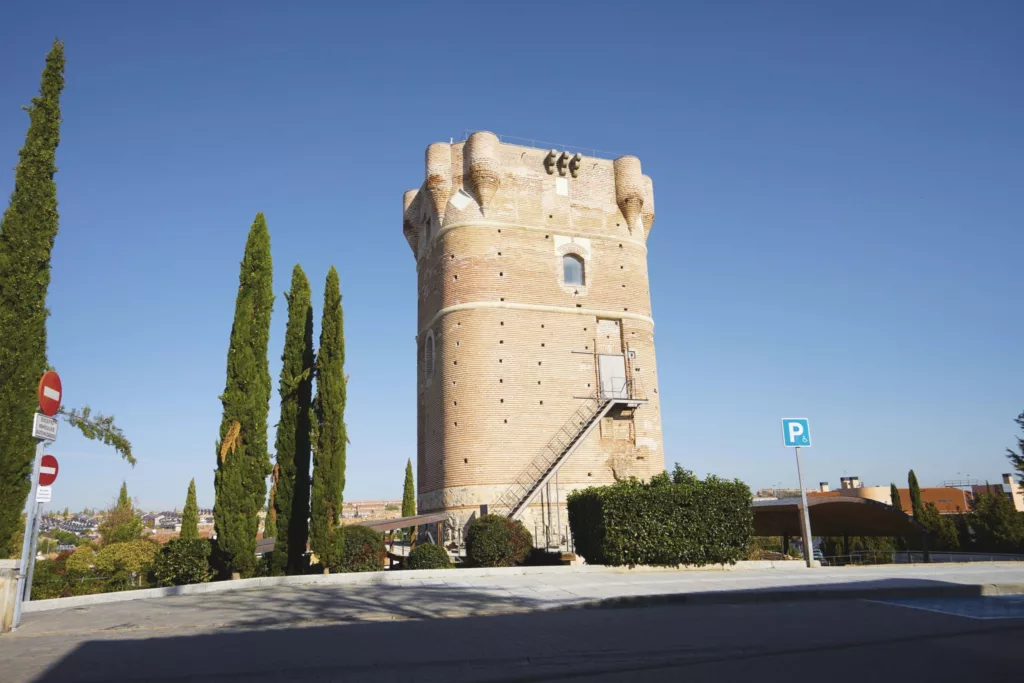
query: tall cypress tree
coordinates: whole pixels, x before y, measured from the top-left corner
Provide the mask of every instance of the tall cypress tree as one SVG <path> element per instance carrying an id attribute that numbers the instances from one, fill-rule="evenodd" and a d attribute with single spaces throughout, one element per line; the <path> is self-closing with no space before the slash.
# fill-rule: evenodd
<path id="1" fill-rule="evenodd" d="M 311 494 L 310 540 L 312 550 L 325 568 L 335 567 L 340 563 L 343 547 L 342 529 L 339 524 L 345 480 L 346 430 L 344 415 L 346 398 L 345 357 L 342 308 L 339 279 L 336 269 L 332 266 L 326 279 L 320 341 L 315 366 L 317 392 L 314 407 L 316 419 L 316 444 L 313 454 L 314 465 Z"/>
<path id="2" fill-rule="evenodd" d="M 416 504 L 413 471 L 411 465 L 411 460 L 407 460 L 407 466 L 405 472 L 405 476 L 401 514 L 404 517 L 414 516 L 416 513 Z"/>
<path id="3" fill-rule="evenodd" d="M 238 291 L 228 354 L 226 387 L 221 397 L 223 414 L 216 451 L 214 522 L 217 539 L 217 561 L 223 574 L 237 573 L 244 577 L 251 576 L 256 568 L 255 547 L 260 513 L 266 500 L 266 478 L 272 471 L 267 446 L 267 419 L 271 386 L 267 355 L 270 322 L 273 305 L 272 270 L 269 233 L 263 213 L 258 213 L 249 233 L 241 266 Z"/>
<path id="4" fill-rule="evenodd" d="M 277 530 L 273 562 L 274 573 L 296 574 L 304 571 L 305 553 L 309 533 L 311 433 L 311 412 L 314 357 L 313 344 L 313 313 L 309 281 L 301 267 L 297 263 L 293 269 L 290 291 L 285 295 L 288 302 L 288 317 L 279 386 L 281 409 L 275 444 L 278 473 L 274 502 Z"/>
<path id="5" fill-rule="evenodd" d="M 117 503 L 117 509 L 123 509 L 127 508 L 131 506 L 131 501 L 128 494 L 127 489 L 126 482 L 122 481 L 122 486 L 119 493 L 119 497 Z"/>
<path id="6" fill-rule="evenodd" d="M 57 197 L 54 176 L 57 170 L 55 155 L 59 142 L 61 118 L 60 97 L 64 84 L 64 44 L 54 40 L 43 71 L 39 96 L 27 108 L 31 120 L 15 171 L 15 184 L 8 207 L 0 220 L 0 557 L 6 558 L 14 552 L 13 541 L 21 526 L 21 513 L 29 492 L 35 445 L 30 427 L 36 407 L 36 391 L 40 376 L 47 369 L 46 346 L 46 298 L 50 277 L 50 257 L 58 227 Z"/>
<path id="7" fill-rule="evenodd" d="M 198 508 L 197 504 L 194 477 L 190 482 L 187 493 L 185 505 L 182 516 L 180 538 L 186 540 L 193 540 L 199 538 L 198 524 Z"/>
<path id="8" fill-rule="evenodd" d="M 902 503 L 900 494 L 898 489 L 895 484 L 896 483 L 891 483 L 890 490 L 892 508 L 893 507 L 898 510 L 903 511 Z"/>
<path id="9" fill-rule="evenodd" d="M 919 484 L 914 471 L 910 470 L 908 474 L 908 483 L 913 517 L 917 520 L 921 521 L 924 510 Z"/>

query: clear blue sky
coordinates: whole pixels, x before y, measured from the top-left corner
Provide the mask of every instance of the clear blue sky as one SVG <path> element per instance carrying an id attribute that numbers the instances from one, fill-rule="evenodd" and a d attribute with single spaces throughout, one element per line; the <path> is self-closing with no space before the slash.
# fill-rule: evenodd
<path id="1" fill-rule="evenodd" d="M 326 270 L 334 263 L 342 276 L 349 380 L 347 500 L 400 496 L 404 462 L 415 457 L 415 269 L 400 226 L 401 192 L 422 183 L 425 145 L 477 129 L 637 155 L 656 184 L 657 218 L 649 246 L 667 463 L 745 480 L 753 487 L 796 484 L 792 453 L 781 446 L 781 416 L 809 416 L 815 445 L 805 455 L 809 483 L 857 474 L 868 483 L 902 482 L 912 466 L 926 485 L 959 475 L 993 479 L 1009 468 L 1003 454 L 1017 432 L 1011 419 L 1024 409 L 1024 324 L 1021 255 L 1024 251 L 1023 6 L 1016 2 L 926 2 L 801 3 L 410 3 L 216 3 L 5 3 L 0 15 L 0 190 L 6 197 L 28 120 L 20 109 L 35 93 L 51 38 L 65 38 L 68 64 L 57 178 L 61 217 L 50 292 L 49 358 L 63 376 L 67 402 L 114 413 L 133 442 L 139 465 L 132 469 L 109 450 L 64 430 L 51 451 L 62 461 L 53 507 L 96 506 L 111 502 L 123 477 L 144 507 L 181 506 L 190 477 L 195 477 L 201 505 L 210 506 L 227 344 L 245 235 L 257 210 L 268 216 L 279 296 L 298 261 L 312 279 L 318 319 Z M 278 296 L 271 335 L 272 425 L 286 305 Z"/>

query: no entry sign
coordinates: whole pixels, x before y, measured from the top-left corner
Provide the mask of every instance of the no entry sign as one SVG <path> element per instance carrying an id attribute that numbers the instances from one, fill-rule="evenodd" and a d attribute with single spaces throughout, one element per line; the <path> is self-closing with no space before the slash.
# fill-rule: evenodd
<path id="1" fill-rule="evenodd" d="M 57 477 L 59 468 L 57 459 L 53 455 L 45 454 L 41 460 L 40 467 L 39 486 L 49 486 L 53 484 Z"/>
<path id="2" fill-rule="evenodd" d="M 38 400 L 40 409 L 43 414 L 51 417 L 57 414 L 61 404 L 62 388 L 61 382 L 58 374 L 54 371 L 47 371 L 43 375 L 40 381 L 38 392 Z"/>

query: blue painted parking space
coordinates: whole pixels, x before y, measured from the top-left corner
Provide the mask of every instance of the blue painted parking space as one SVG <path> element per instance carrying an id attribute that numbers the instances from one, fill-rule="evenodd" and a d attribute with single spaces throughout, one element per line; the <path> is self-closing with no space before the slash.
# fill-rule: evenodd
<path id="1" fill-rule="evenodd" d="M 969 598 L 924 598 L 881 600 L 870 600 L 873 602 L 976 619 L 1024 619 L 1024 595 L 1011 595 L 1007 596 L 992 596 Z"/>

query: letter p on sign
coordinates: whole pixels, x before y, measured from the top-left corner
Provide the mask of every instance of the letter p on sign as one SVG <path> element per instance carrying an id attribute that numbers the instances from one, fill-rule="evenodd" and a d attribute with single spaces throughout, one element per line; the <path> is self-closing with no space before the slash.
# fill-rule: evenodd
<path id="1" fill-rule="evenodd" d="M 784 418 L 782 422 L 785 447 L 809 447 L 811 444 L 810 439 L 808 418 Z"/>

